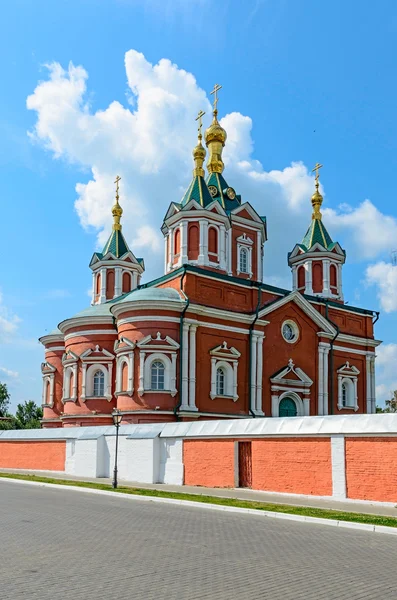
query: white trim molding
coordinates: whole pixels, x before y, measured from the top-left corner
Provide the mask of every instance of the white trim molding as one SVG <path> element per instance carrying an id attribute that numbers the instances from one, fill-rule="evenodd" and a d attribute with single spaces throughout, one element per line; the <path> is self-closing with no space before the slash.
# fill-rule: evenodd
<path id="1" fill-rule="evenodd" d="M 252 249 L 254 242 L 249 236 L 248 238 L 245 232 L 236 240 L 237 242 L 237 275 L 244 274 L 248 275 L 250 279 L 253 275 L 252 268 Z M 247 270 L 243 272 L 240 268 L 240 256 L 243 249 L 247 256 Z"/>
<path id="2" fill-rule="evenodd" d="M 155 339 L 150 334 L 137 343 L 139 350 L 140 361 L 139 368 L 139 382 L 138 393 L 142 396 L 146 393 L 162 393 L 169 394 L 173 397 L 177 394 L 176 381 L 176 364 L 177 352 L 179 349 L 179 344 L 169 336 L 161 337 L 161 333 L 157 332 Z M 151 365 L 157 360 L 161 361 L 164 365 L 164 390 L 151 390 Z"/>
<path id="3" fill-rule="evenodd" d="M 42 406 L 53 407 L 54 403 L 54 398 L 55 376 L 56 368 L 52 364 L 48 362 L 43 362 L 41 366 L 43 377 L 42 400 Z M 47 389 L 49 386 L 49 394 L 47 394 Z M 49 396 L 49 400 L 47 403 L 47 396 Z"/>
<path id="4" fill-rule="evenodd" d="M 237 391 L 238 380 L 237 376 L 238 368 L 238 360 L 242 354 L 233 347 L 228 348 L 226 340 L 222 344 L 210 350 L 211 364 L 211 382 L 210 397 L 211 399 L 220 398 L 231 398 L 235 403 L 239 397 Z M 219 395 L 217 388 L 217 375 L 218 369 L 222 369 L 224 373 L 224 393 Z"/>
<path id="5" fill-rule="evenodd" d="M 310 389 L 313 383 L 309 376 L 301 369 L 295 366 L 291 358 L 289 360 L 288 365 L 283 369 L 270 378 L 271 385 L 272 411 L 272 417 L 279 417 L 279 405 L 281 400 L 286 397 L 290 397 L 295 403 L 297 407 L 297 416 L 310 416 Z M 297 394 L 302 393 L 303 398 Z"/>
<path id="6" fill-rule="evenodd" d="M 338 382 L 338 410 L 343 410 L 350 409 L 357 412 L 358 408 L 358 393 L 357 389 L 358 379 L 360 372 L 355 366 L 350 365 L 348 361 L 337 370 Z"/>

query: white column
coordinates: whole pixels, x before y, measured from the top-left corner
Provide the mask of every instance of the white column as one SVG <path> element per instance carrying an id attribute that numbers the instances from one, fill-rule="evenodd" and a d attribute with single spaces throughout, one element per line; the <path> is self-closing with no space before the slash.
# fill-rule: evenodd
<path id="1" fill-rule="evenodd" d="M 182 358 L 182 378 L 181 401 L 181 410 L 189 410 L 189 404 L 188 395 L 189 391 L 188 386 L 189 383 L 188 378 L 188 371 L 189 349 L 189 324 L 184 322 L 183 327 Z"/>
<path id="2" fill-rule="evenodd" d="M 323 357 L 324 363 L 323 369 L 324 375 L 324 381 L 323 390 L 324 394 L 323 399 L 323 405 L 324 409 L 323 414 L 328 416 L 328 379 L 329 379 L 328 375 L 329 371 L 328 362 L 328 358 L 330 347 L 327 343 L 324 347 L 324 359 Z M 333 374 L 330 375 L 333 376 Z"/>
<path id="3" fill-rule="evenodd" d="M 358 399 L 357 382 L 357 378 L 355 377 L 353 381 L 354 389 L 354 394 L 355 410 L 359 409 L 358 408 Z"/>
<path id="4" fill-rule="evenodd" d="M 318 351 L 318 415 L 324 415 L 324 348 L 319 344 Z"/>
<path id="5" fill-rule="evenodd" d="M 342 384 L 342 375 L 338 375 L 337 382 L 338 380 L 338 407 L 339 409 L 343 408 L 343 403 Z"/>
<path id="6" fill-rule="evenodd" d="M 251 385 L 251 409 L 256 414 L 256 383 L 257 361 L 257 336 L 253 333 L 251 343 Z"/>
<path id="7" fill-rule="evenodd" d="M 337 282 L 338 296 L 339 294 L 340 299 L 343 299 L 342 277 L 342 264 L 340 263 L 338 264 L 337 273 Z"/>
<path id="8" fill-rule="evenodd" d="M 263 335 L 259 335 L 257 341 L 257 360 L 256 383 L 256 404 L 255 411 L 257 415 L 264 415 L 262 408 L 262 386 L 263 364 Z"/>
<path id="9" fill-rule="evenodd" d="M 96 274 L 94 271 L 92 274 L 93 281 L 92 282 L 92 299 L 91 304 L 94 305 L 95 303 L 96 282 Z"/>
<path id="10" fill-rule="evenodd" d="M 233 264 L 232 259 L 232 229 L 229 229 L 227 233 L 227 244 L 228 264 L 228 275 L 232 275 Z"/>
<path id="11" fill-rule="evenodd" d="M 173 265 L 174 251 L 174 227 L 169 230 L 169 248 L 168 267 L 168 271 L 172 270 Z"/>
<path id="12" fill-rule="evenodd" d="M 304 265 L 306 273 L 305 274 L 305 293 L 311 295 L 313 294 L 312 281 L 312 261 L 308 260 Z"/>
<path id="13" fill-rule="evenodd" d="M 303 398 L 304 416 L 310 416 L 310 398 L 306 396 Z"/>
<path id="14" fill-rule="evenodd" d="M 297 282 L 297 266 L 295 265 L 293 266 L 292 267 L 292 275 L 293 287 L 293 291 L 297 290 L 298 285 Z"/>
<path id="15" fill-rule="evenodd" d="M 256 280 L 261 282 L 263 277 L 262 270 L 262 259 L 261 238 L 261 233 L 259 230 L 257 233 L 257 271 L 256 275 L 254 272 L 254 277 Z"/>
<path id="16" fill-rule="evenodd" d="M 196 392 L 196 335 L 197 325 L 191 323 L 190 327 L 189 356 L 189 409 L 196 411 L 198 410 L 196 406 L 195 400 Z"/>
<path id="17" fill-rule="evenodd" d="M 86 378 L 87 364 L 85 363 L 83 363 L 82 368 L 82 389 L 80 398 L 84 401 L 86 397 Z"/>
<path id="18" fill-rule="evenodd" d="M 216 358 L 212 357 L 211 360 L 211 389 L 210 396 L 212 400 L 216 397 Z"/>
<path id="19" fill-rule="evenodd" d="M 115 298 L 119 297 L 122 293 L 122 268 L 120 267 L 115 267 L 115 281 L 114 298 Z"/>
<path id="20" fill-rule="evenodd" d="M 187 250 L 188 244 L 188 222 L 186 221 L 182 221 L 180 228 L 180 236 L 181 234 L 180 240 L 181 244 L 180 253 L 180 257 L 179 261 L 181 265 L 186 264 L 188 260 L 188 254 Z"/>
<path id="21" fill-rule="evenodd" d="M 332 496 L 336 499 L 342 500 L 346 498 L 346 484 L 345 461 L 345 440 L 343 435 L 331 435 L 331 454 L 332 476 Z"/>
<path id="22" fill-rule="evenodd" d="M 144 370 L 145 356 L 145 352 L 141 351 L 139 355 L 140 357 L 139 382 L 139 386 L 138 393 L 142 395 L 143 395 L 144 391 Z"/>
<path id="23" fill-rule="evenodd" d="M 376 390 L 375 369 L 375 356 L 372 356 L 371 365 L 371 371 L 372 375 L 371 379 L 372 385 L 372 395 L 371 393 L 372 401 L 372 413 L 376 413 Z"/>
<path id="24" fill-rule="evenodd" d="M 106 302 L 106 268 L 102 267 L 100 270 L 101 281 L 99 282 L 101 283 L 100 290 L 100 303 L 102 303 Z"/>
<path id="25" fill-rule="evenodd" d="M 238 391 L 237 393 L 238 385 L 238 362 L 236 359 L 233 364 L 233 397 L 234 401 L 238 401 Z"/>
<path id="26" fill-rule="evenodd" d="M 323 263 L 323 295 L 328 296 L 330 295 L 330 260 L 324 260 Z"/>
<path id="27" fill-rule="evenodd" d="M 368 354 L 366 356 L 366 412 L 371 415 L 372 412 L 372 356 Z"/>
<path id="28" fill-rule="evenodd" d="M 169 260 L 168 243 L 169 238 L 168 234 L 164 236 L 164 273 L 167 273 L 168 269 Z"/>
<path id="29" fill-rule="evenodd" d="M 219 259 L 220 263 L 220 267 L 222 270 L 226 270 L 226 247 L 225 249 L 226 243 L 226 237 L 225 226 L 221 223 L 219 230 L 219 244 L 220 254 Z"/>
<path id="30" fill-rule="evenodd" d="M 177 392 L 176 383 L 176 361 L 177 357 L 176 353 L 172 353 L 171 357 L 172 367 L 171 380 L 170 384 L 171 390 L 171 396 L 173 397 L 175 396 Z"/>
<path id="31" fill-rule="evenodd" d="M 136 289 L 138 285 L 138 274 L 135 270 L 132 274 L 132 290 Z"/>
<path id="32" fill-rule="evenodd" d="M 278 411 L 279 403 L 279 396 L 277 395 L 273 395 L 271 396 L 272 406 L 272 417 L 278 417 L 279 415 L 279 409 Z"/>
<path id="33" fill-rule="evenodd" d="M 111 363 L 109 363 L 108 368 L 108 380 L 107 393 L 106 395 L 108 400 L 110 401 L 112 398 L 112 380 L 113 368 L 113 364 Z"/>
<path id="34" fill-rule="evenodd" d="M 199 265 L 203 265 L 205 264 L 204 243 L 204 230 L 205 224 L 204 226 L 205 221 L 200 219 L 199 224 L 199 250 L 198 263 Z"/>

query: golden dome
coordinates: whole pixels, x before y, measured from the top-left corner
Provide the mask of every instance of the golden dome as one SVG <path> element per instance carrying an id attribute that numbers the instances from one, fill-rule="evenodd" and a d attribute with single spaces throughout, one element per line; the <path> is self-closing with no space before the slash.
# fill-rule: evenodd
<path id="1" fill-rule="evenodd" d="M 214 111 L 213 121 L 212 122 L 205 132 L 205 141 L 208 148 L 209 143 L 214 141 L 219 142 L 224 146 L 227 138 L 227 132 L 222 128 L 217 119 L 217 111 Z"/>
<path id="2" fill-rule="evenodd" d="M 193 176 L 199 176 L 204 177 L 205 173 L 204 172 L 203 165 L 206 155 L 206 151 L 202 144 L 202 136 L 200 132 L 198 138 L 198 143 L 193 151 L 193 155 L 195 166 L 193 172 Z"/>
<path id="3" fill-rule="evenodd" d="M 123 210 L 119 203 L 119 182 L 121 178 L 118 175 L 115 182 L 116 184 L 116 199 L 115 203 L 112 208 L 112 213 L 114 222 L 113 223 L 113 227 L 112 227 L 114 231 L 117 230 L 121 231 L 122 227 L 120 223 L 120 220 L 123 213 Z"/>

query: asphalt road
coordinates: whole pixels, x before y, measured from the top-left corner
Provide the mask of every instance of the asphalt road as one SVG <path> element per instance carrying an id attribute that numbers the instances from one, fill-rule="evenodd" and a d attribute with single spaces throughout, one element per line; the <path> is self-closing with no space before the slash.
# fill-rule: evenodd
<path id="1" fill-rule="evenodd" d="M 395 600 L 397 596 L 397 537 L 381 534 L 269 519 L 255 516 L 220 512 L 103 496 L 66 490 L 37 487 L 0 481 L 0 600 L 107 599 L 193 599 L 345 600 Z"/>

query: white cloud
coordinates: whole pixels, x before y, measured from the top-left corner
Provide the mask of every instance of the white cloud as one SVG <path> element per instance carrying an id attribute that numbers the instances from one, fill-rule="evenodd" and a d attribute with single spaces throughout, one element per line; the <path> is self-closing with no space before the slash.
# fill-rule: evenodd
<path id="1" fill-rule="evenodd" d="M 376 392 L 377 404 L 383 406 L 385 400 L 390 399 L 394 390 L 397 390 L 397 343 L 390 343 L 388 344 L 383 344 L 377 348 L 376 352 L 377 356 L 376 361 L 376 373 L 377 379 Z"/>
<path id="2" fill-rule="evenodd" d="M 3 297 L 0 291 L 0 343 L 6 343 L 10 342 L 17 329 L 20 322 L 20 318 L 14 314 L 5 306 L 3 302 Z"/>
<path id="3" fill-rule="evenodd" d="M 211 120 L 211 106 L 205 92 L 198 85 L 194 76 L 164 58 L 153 66 L 139 51 L 131 50 L 125 54 L 125 68 L 132 101 L 126 107 L 116 100 L 103 110 L 92 111 L 87 96 L 87 73 L 83 67 L 69 64 L 67 71 L 56 62 L 48 66 L 48 79 L 39 83 L 27 100 L 27 107 L 36 112 L 37 119 L 31 136 L 54 155 L 90 169 L 91 177 L 88 183 L 80 182 L 76 185 L 77 198 L 75 207 L 84 228 L 95 228 L 98 232 L 98 246 L 104 244 L 111 227 L 111 208 L 114 196 L 114 180 L 117 173 L 122 177 L 120 201 L 124 209 L 123 230 L 132 250 L 145 258 L 148 278 L 161 275 L 163 267 L 163 245 L 160 230 L 162 219 L 170 202 L 179 200 L 190 180 L 192 165 L 191 152 L 196 140 L 195 116 L 200 109 L 206 110 L 206 126 Z M 269 241 L 264 251 L 272 260 L 265 260 L 266 277 L 289 277 L 286 255 L 303 236 L 310 223 L 311 211 L 310 198 L 314 188 L 312 176 L 302 162 L 295 162 L 281 170 L 265 171 L 261 163 L 253 158 L 252 120 L 236 111 L 223 117 L 221 121 L 228 134 L 224 155 L 226 180 L 268 220 Z M 397 231 L 395 220 L 380 213 L 368 200 L 358 207 L 327 211 L 327 224 L 336 229 L 344 229 L 355 242 L 355 253 L 368 257 L 383 251 Z"/>
<path id="4" fill-rule="evenodd" d="M 70 297 L 71 295 L 69 291 L 65 289 L 50 289 L 52 290 L 48 290 L 44 296 L 45 298 L 52 299 L 58 299 Z"/>
<path id="5" fill-rule="evenodd" d="M 6 378 L 10 378 L 14 379 L 18 377 L 19 375 L 19 373 L 15 371 L 13 371 L 3 367 L 0 367 L 0 375 L 3 374 Z"/>
<path id="6" fill-rule="evenodd" d="M 382 261 L 368 266 L 366 270 L 366 283 L 369 285 L 375 285 L 377 288 L 377 296 L 380 302 L 381 308 L 387 313 L 389 313 L 397 310 L 397 266 Z"/>

